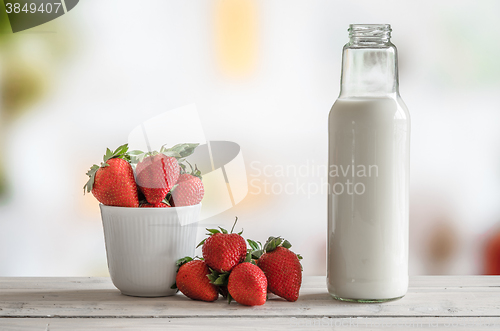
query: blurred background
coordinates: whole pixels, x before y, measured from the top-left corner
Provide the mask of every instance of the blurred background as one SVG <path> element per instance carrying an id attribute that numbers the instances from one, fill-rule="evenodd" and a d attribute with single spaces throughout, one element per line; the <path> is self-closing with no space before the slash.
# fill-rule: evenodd
<path id="1" fill-rule="evenodd" d="M 350 23 L 391 23 L 393 42 L 399 49 L 400 92 L 412 115 L 410 239 L 410 274 L 500 274 L 500 60 L 500 25 L 496 24 L 500 10 L 499 0 L 447 1 L 357 1 L 239 0 L 175 1 L 83 0 L 68 14 L 38 27 L 14 34 L 8 32 L 5 14 L 0 19 L 0 276 L 108 276 L 101 220 L 97 200 L 82 191 L 90 165 L 101 162 L 106 147 L 114 148 L 126 142 L 130 131 L 140 123 L 169 110 L 195 103 L 207 140 L 226 140 L 238 143 L 245 161 L 249 185 L 248 196 L 233 208 L 201 222 L 198 235 L 201 241 L 206 226 L 219 225 L 230 227 L 236 214 L 246 237 L 263 241 L 270 235 L 283 235 L 303 257 L 304 275 L 326 275 L 326 191 L 320 189 L 326 180 L 327 142 L 327 115 L 339 92 L 342 47 L 348 40 L 347 28 Z"/>

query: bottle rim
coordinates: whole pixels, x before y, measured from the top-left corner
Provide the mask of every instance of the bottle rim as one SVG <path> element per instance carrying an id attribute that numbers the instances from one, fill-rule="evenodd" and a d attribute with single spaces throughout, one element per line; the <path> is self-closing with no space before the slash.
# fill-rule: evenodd
<path id="1" fill-rule="evenodd" d="M 391 36 L 391 32 L 392 30 L 390 24 L 350 24 L 348 30 L 350 39 L 359 39 L 357 38 L 365 39 L 369 38 L 370 39 L 376 39 L 389 40 Z"/>

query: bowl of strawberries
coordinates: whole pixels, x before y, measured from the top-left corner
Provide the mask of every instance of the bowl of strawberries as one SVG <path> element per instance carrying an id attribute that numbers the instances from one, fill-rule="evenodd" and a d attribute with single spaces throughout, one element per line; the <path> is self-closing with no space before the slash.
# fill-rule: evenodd
<path id="1" fill-rule="evenodd" d="M 158 152 L 129 151 L 126 143 L 113 151 L 107 149 L 101 165 L 94 165 L 87 173 L 89 179 L 83 190 L 93 194 L 100 204 L 109 272 L 114 285 L 125 295 L 148 297 L 153 297 L 174 295 L 176 291 L 170 287 L 175 280 L 177 268 L 176 262 L 179 258 L 194 254 L 201 203 L 204 193 L 200 171 L 187 162 L 186 157 L 193 153 L 198 144 L 179 144 L 171 148 L 162 147 Z"/>

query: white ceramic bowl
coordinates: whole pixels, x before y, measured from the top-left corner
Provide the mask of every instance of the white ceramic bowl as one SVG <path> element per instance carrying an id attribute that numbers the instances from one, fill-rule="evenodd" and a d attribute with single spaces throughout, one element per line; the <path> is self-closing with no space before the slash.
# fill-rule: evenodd
<path id="1" fill-rule="evenodd" d="M 194 255 L 196 243 L 197 229 L 201 205 L 167 208 L 134 208 L 107 206 L 100 204 L 109 272 L 113 283 L 123 294 L 134 296 L 153 297 L 174 295 L 177 291 L 170 288 L 175 282 L 176 268 L 175 261 L 180 258 Z"/>

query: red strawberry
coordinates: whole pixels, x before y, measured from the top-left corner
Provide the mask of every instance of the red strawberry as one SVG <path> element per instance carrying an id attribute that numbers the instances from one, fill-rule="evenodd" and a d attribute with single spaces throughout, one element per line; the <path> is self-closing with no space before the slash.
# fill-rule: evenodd
<path id="1" fill-rule="evenodd" d="M 231 271 L 236 265 L 244 261 L 247 253 L 246 243 L 240 233 L 231 233 L 237 221 L 237 217 L 230 234 L 224 229 L 219 227 L 220 231 L 217 229 L 207 229 L 209 237 L 202 241 L 198 246 L 203 245 L 202 249 L 203 257 L 207 265 L 214 270 L 220 273 Z"/>
<path id="2" fill-rule="evenodd" d="M 176 186 L 172 192 L 172 201 L 173 205 L 177 207 L 182 206 L 186 206 L 195 205 L 201 202 L 204 195 L 204 187 L 202 182 L 200 178 L 189 174 L 185 173 L 180 175 Z"/>
<path id="3" fill-rule="evenodd" d="M 268 285 L 266 277 L 263 271 L 257 266 L 247 261 L 236 266 L 229 275 L 228 286 L 227 286 L 229 293 L 234 300 L 243 305 L 251 306 L 262 305 L 266 302 L 267 292 L 267 287 Z"/>
<path id="4" fill-rule="evenodd" d="M 180 172 L 180 168 L 176 158 L 174 157 L 170 157 L 160 153 L 153 152 L 153 154 L 148 156 L 136 165 L 136 178 L 137 184 L 146 197 L 146 199 L 149 203 L 154 205 L 160 203 L 178 180 Z"/>
<path id="5" fill-rule="evenodd" d="M 193 260 L 181 265 L 176 277 L 176 286 L 184 295 L 194 300 L 211 301 L 215 301 L 218 297 L 218 289 L 215 285 L 211 284 L 207 276 L 210 274 L 210 270 L 204 261 L 198 260 Z"/>
<path id="6" fill-rule="evenodd" d="M 170 206 L 162 202 L 161 202 L 157 204 L 144 203 L 139 206 L 142 208 L 169 208 Z"/>
<path id="7" fill-rule="evenodd" d="M 93 165 L 87 174 L 90 178 L 84 187 L 84 191 L 91 192 L 95 196 L 97 200 L 105 205 L 111 206 L 132 207 L 139 207 L 138 193 L 136 184 L 134 179 L 132 167 L 127 161 L 128 156 L 127 152 L 128 148 L 127 144 L 118 147 L 114 152 L 108 149 L 105 154 L 101 166 Z"/>
<path id="8" fill-rule="evenodd" d="M 270 237 L 264 247 L 264 252 L 258 260 L 257 264 L 264 272 L 268 281 L 268 291 L 277 295 L 287 300 L 293 302 L 298 299 L 302 278 L 302 268 L 300 262 L 300 257 L 288 249 L 292 245 L 287 241 L 279 238 Z"/>

